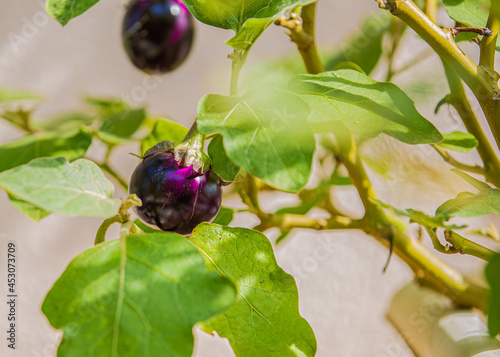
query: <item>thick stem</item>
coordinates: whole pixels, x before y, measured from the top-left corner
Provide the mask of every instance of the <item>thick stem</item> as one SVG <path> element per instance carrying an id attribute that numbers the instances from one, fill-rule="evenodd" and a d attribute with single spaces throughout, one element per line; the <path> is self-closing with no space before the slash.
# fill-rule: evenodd
<path id="1" fill-rule="evenodd" d="M 425 0 L 424 11 L 425 13 L 429 18 L 432 22 L 437 23 L 437 13 L 438 5 L 437 0 Z"/>
<path id="2" fill-rule="evenodd" d="M 230 93 L 230 95 L 238 95 L 238 88 L 240 73 L 246 61 L 246 54 L 241 51 L 235 50 L 229 57 L 232 61 L 231 70 Z"/>
<path id="3" fill-rule="evenodd" d="M 315 26 L 316 2 L 315 2 L 303 7 L 300 13 L 300 17 L 292 12 L 292 17 L 289 19 L 283 16 L 274 23 L 290 30 L 290 35 L 292 42 L 296 43 L 298 49 L 308 73 L 315 74 L 320 73 L 325 71 L 325 69 L 319 55 L 316 44 L 315 37 Z"/>
<path id="4" fill-rule="evenodd" d="M 258 230 L 264 231 L 273 227 L 277 227 L 284 231 L 289 231 L 295 228 L 302 228 L 318 230 L 322 230 L 333 229 L 337 230 L 348 229 L 362 229 L 366 226 L 366 222 L 363 220 L 352 220 L 346 217 L 339 216 L 328 219 L 314 219 L 304 215 L 292 214 L 268 214 L 263 220 L 262 225 L 257 226 Z"/>
<path id="5" fill-rule="evenodd" d="M 492 31 L 492 35 L 483 37 L 480 44 L 480 65 L 486 68 L 491 71 L 495 70 L 494 69 L 495 56 L 496 50 L 496 46 L 498 34 L 500 27 L 500 2 L 496 0 L 491 1 L 491 6 L 487 24 L 487 28 Z"/>
<path id="6" fill-rule="evenodd" d="M 309 46 L 302 49 L 299 45 L 299 50 L 302 57 L 305 65 L 308 72 L 312 74 L 324 72 L 325 69 L 319 55 L 317 48 L 315 37 L 315 27 L 316 5 L 316 1 L 310 4 L 303 7 L 301 13 L 301 17 L 303 21 L 302 27 L 305 32 L 311 39 Z"/>
<path id="7" fill-rule="evenodd" d="M 398 17 L 410 26 L 421 38 L 427 42 L 442 59 L 446 63 L 458 74 L 471 89 L 479 101 L 487 119 L 498 146 L 500 147 L 500 124 L 497 119 L 500 115 L 500 101 L 498 98 L 500 91 L 497 85 L 498 74 L 482 66 L 477 66 L 458 46 L 454 41 L 452 34 L 449 30 L 442 29 L 435 24 L 410 0 L 388 0 L 385 8 L 390 9 L 391 13 Z"/>
<path id="8" fill-rule="evenodd" d="M 484 168 L 485 179 L 500 188 L 500 174 L 497 173 L 500 168 L 500 161 L 496 153 L 482 129 L 478 119 L 467 97 L 461 80 L 457 73 L 450 68 L 450 66 L 443 62 L 444 67 L 451 93 L 447 96 L 447 102 L 455 108 L 467 129 L 478 141 L 477 150 L 483 162 Z"/>
<path id="9" fill-rule="evenodd" d="M 496 254 L 495 252 L 485 247 L 462 236 L 450 230 L 445 230 L 445 238 L 453 247 L 458 253 L 470 255 L 477 257 L 486 261 L 490 261 Z"/>

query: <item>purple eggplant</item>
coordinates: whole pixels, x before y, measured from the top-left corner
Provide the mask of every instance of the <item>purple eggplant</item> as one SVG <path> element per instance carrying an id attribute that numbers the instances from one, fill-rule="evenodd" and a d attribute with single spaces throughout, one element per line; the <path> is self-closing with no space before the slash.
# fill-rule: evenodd
<path id="1" fill-rule="evenodd" d="M 129 4 L 123 21 L 122 38 L 125 49 L 132 63 L 138 68 L 149 73 L 163 73 L 173 71 L 183 63 L 190 51 L 194 34 L 193 17 L 181 0 L 132 0 Z"/>
<path id="2" fill-rule="evenodd" d="M 142 220 L 165 231 L 171 231 L 185 235 L 190 234 L 197 225 L 203 222 L 209 222 L 213 220 L 220 209 L 222 197 L 222 183 L 218 176 L 209 169 L 204 173 L 197 173 L 192 166 L 183 167 L 176 161 L 172 152 L 159 152 L 145 157 L 135 170 L 132 176 L 130 184 L 130 194 L 136 194 L 142 201 L 142 206 L 135 208 L 138 215 Z"/>

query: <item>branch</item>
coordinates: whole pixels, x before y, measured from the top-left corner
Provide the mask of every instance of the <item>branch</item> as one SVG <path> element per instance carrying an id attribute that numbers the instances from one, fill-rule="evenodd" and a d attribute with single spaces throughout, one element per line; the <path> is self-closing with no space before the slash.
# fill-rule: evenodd
<path id="1" fill-rule="evenodd" d="M 260 231 L 264 231 L 271 228 L 276 227 L 284 231 L 289 231 L 295 228 L 304 228 L 318 230 L 323 230 L 334 229 L 338 230 L 347 229 L 362 229 L 366 226 L 366 222 L 363 220 L 352 220 L 346 217 L 340 216 L 333 217 L 329 219 L 314 219 L 304 215 L 292 214 L 266 214 L 266 216 L 262 218 L 262 222 L 255 229 Z"/>
<path id="2" fill-rule="evenodd" d="M 451 92 L 447 97 L 447 102 L 455 108 L 462 120 L 468 131 L 477 139 L 478 143 L 477 150 L 483 162 L 484 168 L 484 174 L 487 181 L 493 183 L 495 186 L 500 187 L 500 175 L 498 171 L 500 167 L 500 161 L 484 132 L 474 111 L 467 97 L 461 80 L 457 73 L 450 68 L 450 66 L 443 62 L 445 72 Z"/>
<path id="3" fill-rule="evenodd" d="M 490 261 L 496 254 L 495 252 L 485 247 L 462 236 L 450 230 L 445 230 L 445 238 L 453 247 L 458 253 L 471 255 L 477 257 L 486 261 Z"/>
<path id="4" fill-rule="evenodd" d="M 486 175 L 483 167 L 476 165 L 474 166 L 465 164 L 460 162 L 453 158 L 449 152 L 443 148 L 436 144 L 431 144 L 431 145 L 436 151 L 443 159 L 443 160 L 452 166 L 460 170 L 469 172 L 482 175 Z"/>
<path id="5" fill-rule="evenodd" d="M 421 38 L 427 42 L 442 59 L 446 63 L 458 74 L 471 89 L 480 102 L 482 109 L 485 114 L 498 146 L 500 147 L 500 124 L 497 119 L 500 115 L 500 91 L 497 85 L 498 74 L 485 67 L 476 65 L 458 46 L 454 41 L 452 34 L 449 30 L 442 29 L 435 24 L 410 0 L 388 0 L 385 8 L 390 9 L 391 13 L 401 19 L 413 29 Z"/>
<path id="6" fill-rule="evenodd" d="M 316 2 L 304 6 L 299 14 L 292 12 L 290 20 L 284 16 L 275 21 L 275 24 L 286 28 L 290 31 L 290 35 L 292 42 L 296 43 L 298 49 L 302 57 L 308 73 L 314 74 L 324 72 L 325 69 L 320 59 L 315 40 L 315 22 Z"/>
<path id="7" fill-rule="evenodd" d="M 482 38 L 480 45 L 480 65 L 493 72 L 494 68 L 495 56 L 497 39 L 500 26 L 500 2 L 494 0 L 491 3 L 491 7 L 487 23 L 487 27 L 491 32 L 490 36 Z"/>

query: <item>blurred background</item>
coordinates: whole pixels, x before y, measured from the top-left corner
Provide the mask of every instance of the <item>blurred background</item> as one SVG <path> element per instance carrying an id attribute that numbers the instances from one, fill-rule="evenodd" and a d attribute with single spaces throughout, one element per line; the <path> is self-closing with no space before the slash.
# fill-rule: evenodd
<path id="1" fill-rule="evenodd" d="M 126 3 L 120 0 L 102 0 L 85 14 L 73 20 L 64 28 L 45 14 L 43 0 L 1 1 L 0 8 L 0 85 L 33 90 L 43 95 L 44 99 L 34 115 L 41 118 L 82 107 L 81 98 L 87 95 L 125 98 L 135 105 L 146 105 L 150 113 L 169 118 L 189 127 L 195 118 L 197 101 L 206 93 L 227 94 L 229 89 L 230 62 L 226 57 L 232 50 L 224 44 L 233 33 L 196 23 L 196 39 L 187 62 L 172 74 L 151 78 L 134 68 L 124 53 L 121 42 L 121 23 Z M 300 295 L 300 311 L 314 329 L 318 343 L 318 356 L 360 356 L 393 357 L 413 356 L 412 352 L 386 318 L 386 311 L 394 294 L 412 278 L 412 273 L 397 257 L 393 257 L 386 272 L 382 272 L 389 252 L 369 237 L 357 232 L 315 232 L 302 230 L 293 232 L 290 238 L 276 249 L 277 262 L 296 279 Z M 0 343 L 0 356 L 54 356 L 61 334 L 50 327 L 40 310 L 45 294 L 75 256 L 92 245 L 100 219 L 63 217 L 52 215 L 35 224 L 10 205 L 3 190 L 0 194 L 0 253 L 6 246 L 6 241 L 15 241 L 18 247 L 19 300 L 18 305 L 19 326 L 18 347 L 14 352 Z M 380 136 L 362 147 L 381 199 L 398 207 L 422 209 L 431 212 L 442 202 L 471 187 L 453 174 L 432 149 L 411 147 Z M 437 117 L 432 109 L 448 90 L 438 57 L 428 56 L 426 45 L 408 30 L 393 65 L 400 68 L 417 56 L 427 56 L 417 66 L 393 79 L 415 101 L 419 111 L 442 131 L 464 130 L 451 109 L 443 108 Z M 373 0 L 340 1 L 320 0 L 318 7 L 318 43 L 325 52 L 341 50 L 345 40 L 357 33 L 369 38 L 377 28 L 361 27 L 364 19 L 382 11 Z M 299 61 L 299 55 L 283 29 L 272 25 L 252 49 L 242 76 L 247 81 L 257 73 L 265 80 L 262 64 L 272 61 L 279 66 L 281 57 Z M 201 357 L 234 355 L 225 340 L 196 331 L 195 356 Z M 138 144 L 129 144 L 114 151 L 111 163 L 128 179 L 138 160 L 127 153 L 138 152 Z M 335 200 L 346 212 L 359 214 L 361 206 L 355 193 L 348 187 L 336 191 Z M 481 267 L 476 258 L 445 256 L 446 260 L 467 272 L 479 272 Z M 264 208 L 271 209 L 294 201 L 292 196 L 264 194 Z M 0 145 L 19 137 L 23 134 L 6 122 L 0 121 Z M 388 62 L 383 58 L 372 74 L 375 79 L 384 80 Z M 232 225 L 250 227 L 257 222 L 239 215 Z M 6 304 L 0 305 L 0 332 L 6 328 Z M 464 44 L 465 49 L 475 60 L 477 50 L 474 44 Z M 478 160 L 474 153 L 461 158 L 471 163 Z M 100 147 L 91 147 L 90 156 L 100 156 Z M 0 291 L 4 291 L 6 274 L 0 274 Z M 110 230 L 108 237 L 117 237 L 117 226 Z M 474 222 L 484 224 L 493 217 L 486 217 Z M 116 197 L 125 197 L 125 193 L 117 188 Z M 1 254 L 0 264 L 5 267 L 5 254 Z M 271 231 L 269 235 L 272 240 L 278 233 Z"/>

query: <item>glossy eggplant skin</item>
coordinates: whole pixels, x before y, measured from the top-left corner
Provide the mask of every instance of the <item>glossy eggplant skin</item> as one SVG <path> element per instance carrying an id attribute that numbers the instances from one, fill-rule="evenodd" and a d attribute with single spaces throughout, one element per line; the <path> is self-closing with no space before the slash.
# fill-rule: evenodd
<path id="1" fill-rule="evenodd" d="M 183 168 L 176 162 L 171 152 L 150 155 L 141 161 L 132 175 L 130 183 L 130 194 L 136 194 L 142 201 L 142 207 L 135 207 L 136 212 L 141 219 L 147 223 L 155 226 L 164 231 L 171 231 L 185 235 L 190 234 L 197 225 L 203 222 L 211 222 L 220 209 L 222 197 L 221 181 L 218 176 L 209 170 L 203 174 L 197 174 L 191 166 Z"/>
<path id="2" fill-rule="evenodd" d="M 127 7 L 123 22 L 122 33 L 122 39 L 127 55 L 136 67 L 148 73 L 164 73 L 172 71 L 181 65 L 189 54 L 193 40 L 194 34 L 193 17 L 181 0 L 132 0 Z"/>

